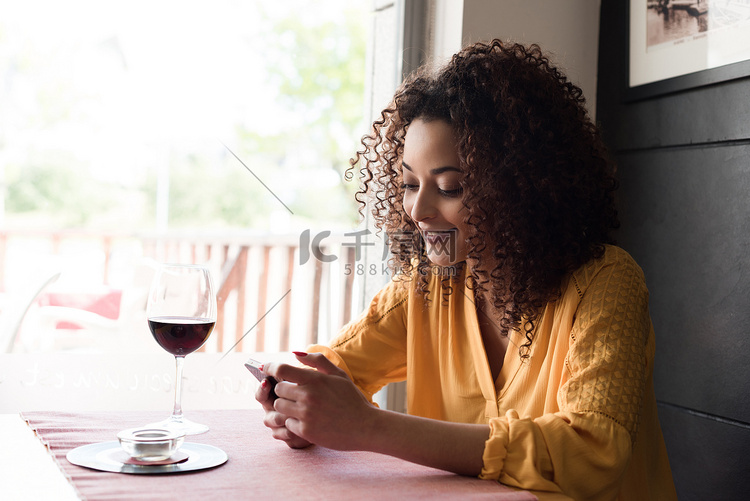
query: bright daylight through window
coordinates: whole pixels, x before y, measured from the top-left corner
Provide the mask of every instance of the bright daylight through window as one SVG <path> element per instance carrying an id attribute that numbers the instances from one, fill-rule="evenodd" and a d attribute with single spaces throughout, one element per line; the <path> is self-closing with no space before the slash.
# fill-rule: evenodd
<path id="1" fill-rule="evenodd" d="M 187 408 L 253 405 L 254 383 L 238 361 L 252 352 L 281 353 L 327 339 L 352 316 L 361 246 L 374 246 L 375 238 L 357 224 L 356 183 L 343 180 L 348 161 L 367 129 L 365 115 L 365 62 L 370 29 L 369 0 L 278 1 L 221 0 L 213 2 L 145 1 L 116 2 L 31 0 L 5 3 L 0 7 L 0 327 L 0 413 L 39 407 L 40 399 L 71 394 L 71 407 L 170 409 L 174 375 L 173 358 L 156 344 L 146 323 L 145 302 L 157 262 L 208 264 L 218 293 L 218 327 L 201 350 L 185 359 L 185 404 Z"/>

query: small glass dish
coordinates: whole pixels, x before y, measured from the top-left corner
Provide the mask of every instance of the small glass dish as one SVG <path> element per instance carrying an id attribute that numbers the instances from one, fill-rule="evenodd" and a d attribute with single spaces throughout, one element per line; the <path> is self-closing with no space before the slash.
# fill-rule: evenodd
<path id="1" fill-rule="evenodd" d="M 116 435 L 123 450 L 133 458 L 142 461 L 162 461 L 170 458 L 179 448 L 184 442 L 185 434 L 161 428 L 132 428 L 121 431 Z"/>

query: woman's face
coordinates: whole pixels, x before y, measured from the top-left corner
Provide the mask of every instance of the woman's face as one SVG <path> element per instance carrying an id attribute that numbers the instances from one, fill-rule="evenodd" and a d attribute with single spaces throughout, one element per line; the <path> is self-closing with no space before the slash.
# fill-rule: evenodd
<path id="1" fill-rule="evenodd" d="M 403 206 L 405 211 L 418 228 L 426 245 L 427 255 L 432 263 L 442 266 L 448 266 L 465 260 L 467 256 L 467 247 L 468 227 L 463 221 L 466 212 L 462 202 L 462 190 L 460 184 L 463 173 L 459 167 L 457 148 L 452 128 L 445 121 L 439 120 L 426 121 L 417 118 L 409 126 L 405 138 L 402 163 L 404 192 Z"/>

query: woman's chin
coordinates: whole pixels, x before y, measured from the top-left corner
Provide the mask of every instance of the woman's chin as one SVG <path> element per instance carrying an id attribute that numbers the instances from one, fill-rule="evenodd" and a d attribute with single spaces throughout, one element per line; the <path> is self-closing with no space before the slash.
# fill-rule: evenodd
<path id="1" fill-rule="evenodd" d="M 426 250 L 427 252 L 427 257 L 431 264 L 438 266 L 450 266 L 455 265 L 466 260 L 466 256 L 464 252 L 456 251 L 456 249 L 452 249 L 447 252 L 445 248 L 430 246 L 429 243 Z"/>

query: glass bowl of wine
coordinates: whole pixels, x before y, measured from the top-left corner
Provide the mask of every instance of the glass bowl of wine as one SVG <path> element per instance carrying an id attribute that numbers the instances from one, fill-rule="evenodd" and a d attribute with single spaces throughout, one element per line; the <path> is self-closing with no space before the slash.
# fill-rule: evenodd
<path id="1" fill-rule="evenodd" d="M 184 443 L 185 433 L 158 428 L 132 428 L 121 431 L 116 435 L 123 450 L 134 459 L 142 461 L 162 461 L 170 458 L 179 448 Z"/>
<path id="2" fill-rule="evenodd" d="M 176 367 L 174 405 L 172 415 L 164 421 L 147 426 L 181 432 L 188 435 L 198 434 L 208 431 L 208 426 L 188 420 L 183 416 L 181 397 L 183 363 L 186 356 L 197 350 L 206 342 L 213 330 L 217 319 L 216 297 L 210 272 L 207 267 L 198 265 L 170 264 L 161 264 L 158 269 L 152 283 L 146 309 L 148 325 L 155 341 L 166 351 L 175 357 Z"/>

